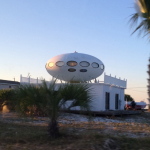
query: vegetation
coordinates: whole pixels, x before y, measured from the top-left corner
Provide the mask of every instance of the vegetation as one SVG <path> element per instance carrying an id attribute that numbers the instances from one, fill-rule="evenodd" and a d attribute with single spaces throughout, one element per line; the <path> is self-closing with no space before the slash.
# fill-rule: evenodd
<path id="1" fill-rule="evenodd" d="M 48 132 L 50 137 L 55 138 L 59 137 L 59 129 L 57 120 L 60 113 L 60 110 L 65 109 L 71 109 L 71 108 L 76 106 L 80 106 L 81 110 L 84 110 L 89 111 L 90 109 L 90 103 L 92 99 L 90 93 L 90 88 L 86 85 L 88 84 L 74 84 L 70 83 L 66 84 L 59 84 L 61 85 L 56 84 L 56 81 L 52 81 L 49 85 L 45 82 L 41 85 L 37 87 L 32 85 L 30 85 L 22 86 L 15 91 L 17 102 L 17 110 L 23 114 L 30 115 L 32 116 L 40 112 L 41 112 L 50 118 L 50 121 L 48 127 Z M 67 103 L 69 105 L 66 107 Z"/>
<path id="2" fill-rule="evenodd" d="M 125 122 L 125 119 L 130 119 L 131 121 L 131 116 L 127 116 L 122 118 L 113 118 L 119 122 L 91 122 L 93 121 L 87 123 L 83 122 L 75 123 L 67 123 L 69 124 L 59 122 L 61 135 L 58 139 L 50 139 L 46 131 L 46 126 L 44 122 L 37 124 L 41 118 L 33 118 L 33 120 L 31 123 L 31 119 L 27 117 L 25 120 L 23 118 L 10 116 L 10 119 L 8 116 L 5 118 L 0 115 L 0 122 L 1 126 L 0 131 L 0 149 L 13 150 L 19 149 L 21 150 L 34 149 L 41 150 L 45 149 L 52 150 L 80 150 L 84 149 L 93 150 L 110 150 L 108 149 L 114 150 L 118 149 L 125 150 L 131 149 L 134 150 L 138 150 L 142 149 L 145 150 L 149 150 L 150 143 L 150 139 L 149 135 L 150 131 L 150 123 L 149 121 L 150 117 L 150 113 L 143 113 L 140 117 L 144 117 L 142 121 L 138 120 L 139 116 L 134 116 L 137 122 Z M 121 119 L 122 123 L 120 120 Z"/>
<path id="3" fill-rule="evenodd" d="M 147 92 L 148 90 L 148 94 L 149 98 L 148 97 L 149 104 L 148 108 L 150 112 L 150 58 L 149 58 L 148 71 L 147 70 L 148 76 L 148 87 L 147 85 L 148 89 Z"/>
<path id="4" fill-rule="evenodd" d="M 136 26 L 132 33 L 133 34 L 138 31 L 139 31 L 139 35 L 141 35 L 145 37 L 146 36 L 148 36 L 149 41 L 150 39 L 150 0 L 136 0 L 136 5 L 135 3 L 136 11 L 134 14 L 132 14 L 130 19 L 131 27 Z M 150 79 L 150 71 L 148 70 L 149 79 L 148 80 L 148 92 L 149 97 L 148 99 L 150 104 L 150 81 L 149 83 Z M 150 106 L 149 104 L 149 108 L 150 110 Z M 140 23 L 139 21 L 140 19 Z"/>
<path id="5" fill-rule="evenodd" d="M 143 34 L 143 36 L 147 36 L 148 34 L 149 38 L 150 38 L 149 34 L 150 36 L 150 0 L 136 0 L 136 6 L 135 4 L 136 10 L 137 11 L 133 14 L 132 15 L 130 19 L 130 21 L 132 26 L 136 26 L 133 32 L 132 33 L 132 34 L 136 32 L 137 31 L 139 31 L 139 35 Z M 137 26 L 137 24 L 140 19 L 140 22 Z"/>
<path id="6" fill-rule="evenodd" d="M 41 112 L 46 115 L 50 118 L 49 131 L 47 135 L 46 129 L 47 129 L 46 122 L 39 125 L 34 122 L 42 118 L 34 117 L 32 121 L 28 116 L 26 119 L 19 117 L 14 117 L 10 116 L 5 118 L 0 113 L 0 122 L 1 126 L 0 131 L 0 149 L 12 149 L 10 150 L 19 149 L 45 149 L 54 150 L 52 149 L 63 150 L 75 149 L 77 150 L 86 149 L 90 150 L 97 149 L 118 149 L 125 150 L 130 149 L 134 150 L 141 149 L 148 150 L 150 145 L 150 137 L 149 139 L 150 128 L 149 124 L 150 114 L 148 113 L 143 113 L 144 119 L 140 122 L 135 123 L 131 122 L 92 122 L 71 123 L 67 124 L 58 122 L 58 118 L 61 112 L 61 108 L 70 109 L 75 106 L 81 106 L 82 109 L 90 110 L 91 97 L 89 92 L 90 90 L 87 84 L 82 85 L 78 84 L 64 84 L 57 86 L 54 81 L 49 85 L 44 82 L 41 86 L 37 87 L 31 85 L 27 86 L 22 86 L 18 89 L 14 91 L 15 95 L 15 103 L 17 107 L 17 110 L 24 114 L 32 116 L 37 116 L 37 112 Z M 66 102 L 73 102 L 69 104 L 66 108 Z M 126 136 L 127 134 L 135 135 L 130 137 Z M 56 139 L 51 139 L 48 137 L 54 138 L 59 137 Z M 55 119 L 55 124 L 53 124 L 53 119 Z M 120 118 L 119 120 L 124 120 L 124 118 Z"/>
<path id="7" fill-rule="evenodd" d="M 3 89 L 1 90 L 0 91 L 0 111 L 1 111 L 3 106 L 6 105 L 8 105 L 6 106 L 10 109 L 8 110 L 14 110 L 15 108 L 15 97 L 14 90 L 8 89 Z"/>
<path id="8" fill-rule="evenodd" d="M 125 101 L 134 101 L 134 100 L 130 95 L 126 94 L 125 93 L 125 98 L 124 96 Z"/>

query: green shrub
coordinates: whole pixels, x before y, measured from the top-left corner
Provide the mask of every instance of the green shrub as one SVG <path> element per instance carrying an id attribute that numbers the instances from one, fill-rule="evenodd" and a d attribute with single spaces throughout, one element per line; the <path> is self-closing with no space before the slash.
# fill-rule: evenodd
<path id="1" fill-rule="evenodd" d="M 10 111 L 15 109 L 15 95 L 14 90 L 10 89 L 3 89 L 1 90 L 0 91 L 0 111 L 2 111 L 3 106 L 6 105 L 7 105 L 7 106 Z"/>

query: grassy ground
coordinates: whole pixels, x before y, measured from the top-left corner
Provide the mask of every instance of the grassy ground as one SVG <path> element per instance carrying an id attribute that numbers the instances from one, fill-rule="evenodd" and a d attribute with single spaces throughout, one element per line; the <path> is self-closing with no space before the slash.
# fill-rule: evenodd
<path id="1" fill-rule="evenodd" d="M 146 135 L 141 137 L 139 136 L 126 136 L 126 134 L 119 134 L 122 133 L 126 133 L 128 129 L 130 133 L 133 132 L 133 133 L 137 132 L 138 135 L 142 133 L 150 132 L 150 115 L 146 113 L 141 116 L 146 119 L 141 121 L 141 125 L 139 122 L 131 124 L 129 123 L 111 123 L 107 124 L 103 123 L 79 123 L 65 124 L 59 123 L 61 135 L 59 139 L 53 140 L 48 137 L 46 123 L 43 123 L 42 125 L 30 123 L 31 120 L 26 119 L 24 121 L 17 117 L 15 118 L 0 118 L 0 150 L 29 150 L 33 149 L 38 150 L 92 150 L 129 150 L 127 149 L 136 150 L 150 150 L 150 136 Z M 122 118 L 123 121 L 127 118 Z M 137 117 L 138 120 L 138 116 Z"/>

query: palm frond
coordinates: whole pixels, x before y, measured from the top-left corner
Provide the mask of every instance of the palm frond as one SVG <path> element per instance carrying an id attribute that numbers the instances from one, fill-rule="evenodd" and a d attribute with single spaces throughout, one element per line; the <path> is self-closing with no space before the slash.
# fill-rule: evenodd
<path id="1" fill-rule="evenodd" d="M 144 25 L 144 21 L 142 21 L 135 29 L 132 33 L 133 34 L 138 30 L 142 28 Z M 141 32 L 145 32 L 146 31 L 141 31 L 139 32 L 141 35 Z"/>
<path id="2" fill-rule="evenodd" d="M 71 100 L 72 101 L 70 105 L 67 109 L 69 109 L 76 106 L 80 106 L 83 109 L 90 110 L 90 104 L 92 100 L 92 95 L 90 94 L 91 90 L 91 88 L 87 85 L 89 84 L 70 83 L 72 84 L 70 84 L 64 85 L 63 89 L 61 93 L 61 94 L 63 98 L 62 102 L 61 103 L 62 105 L 66 103 Z"/>
<path id="3" fill-rule="evenodd" d="M 139 18 L 139 14 L 137 13 L 133 13 L 135 14 L 132 14 L 130 19 L 129 22 L 131 27 L 134 27 L 132 26 L 137 25 Z"/>
<path id="4" fill-rule="evenodd" d="M 137 35 L 141 36 L 143 33 L 143 37 L 144 37 L 150 34 L 150 0 L 137 0 L 137 7 L 139 7 L 139 11 L 141 12 L 136 12 L 135 14 L 131 15 L 130 21 L 129 19 L 130 25 L 131 27 L 136 26 L 134 30 L 131 34 L 131 35 L 138 31 L 139 31 L 139 34 Z M 138 24 L 139 19 L 141 19 L 141 22 Z M 149 39 L 149 36 L 148 37 Z"/>
<path id="5" fill-rule="evenodd" d="M 149 14 L 150 12 L 150 1 L 148 0 L 139 0 L 138 3 L 138 5 L 142 13 L 147 14 Z"/>

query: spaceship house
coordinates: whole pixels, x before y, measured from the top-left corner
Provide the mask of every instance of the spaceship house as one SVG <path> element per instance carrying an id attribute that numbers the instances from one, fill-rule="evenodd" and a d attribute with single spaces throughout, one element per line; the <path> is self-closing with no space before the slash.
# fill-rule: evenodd
<path id="1" fill-rule="evenodd" d="M 104 81 L 102 82 L 97 82 L 96 78 L 100 76 L 104 71 L 105 68 L 103 62 L 97 58 L 93 56 L 86 54 L 74 52 L 75 53 L 72 53 L 62 54 L 54 57 L 48 60 L 45 66 L 46 69 L 49 74 L 55 78 L 68 82 L 80 82 L 82 85 L 82 82 L 87 82 L 92 89 L 93 89 L 94 95 L 94 100 L 91 105 L 93 111 L 112 110 L 123 110 L 124 108 L 124 90 L 126 87 L 126 82 L 125 80 L 117 79 L 116 77 L 112 77 L 104 74 Z M 95 83 L 89 82 L 86 81 L 94 81 L 91 79 L 95 79 Z M 74 108 L 75 110 L 79 110 L 78 106 Z"/>
<path id="2" fill-rule="evenodd" d="M 50 75 L 58 79 L 66 81 L 77 81 L 82 82 L 89 81 L 96 78 L 101 75 L 104 71 L 104 65 L 102 61 L 97 58 L 93 56 L 81 53 L 73 52 L 75 53 L 69 53 L 56 56 L 50 59 L 46 64 L 46 69 Z"/>
<path id="3" fill-rule="evenodd" d="M 87 54 L 80 53 L 74 52 L 76 53 L 68 53 L 59 55 L 54 57 L 47 61 L 45 67 L 48 73 L 55 78 L 56 78 L 62 81 L 79 83 L 80 84 L 84 84 L 85 81 L 91 88 L 91 93 L 94 97 L 94 99 L 91 104 L 92 111 L 116 110 L 124 110 L 125 103 L 124 98 L 124 91 L 126 88 L 127 81 L 119 78 L 113 77 L 109 75 L 104 74 L 104 81 L 100 81 L 95 78 L 99 77 L 104 71 L 105 67 L 102 61 L 95 57 Z M 31 84 L 39 84 L 41 83 L 39 79 L 26 78 L 21 76 L 20 81 L 21 84 L 26 84 L 27 82 Z M 79 110 L 78 106 L 77 106 L 73 109 L 78 110 Z M 63 82 L 61 83 L 57 83 L 59 86 L 59 84 L 63 84 Z"/>

